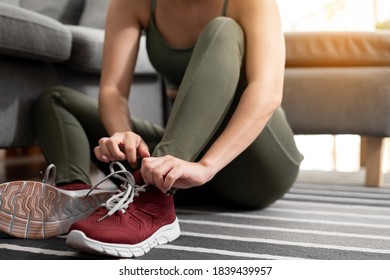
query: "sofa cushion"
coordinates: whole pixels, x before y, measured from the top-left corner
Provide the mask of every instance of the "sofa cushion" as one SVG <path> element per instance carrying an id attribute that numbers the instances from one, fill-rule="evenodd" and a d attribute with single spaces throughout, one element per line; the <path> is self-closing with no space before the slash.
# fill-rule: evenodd
<path id="1" fill-rule="evenodd" d="M 72 36 L 72 46 L 71 55 L 70 59 L 66 62 L 67 66 L 84 72 L 99 73 L 101 69 L 102 59 L 102 55 L 104 36 L 104 31 L 99 29 L 79 26 L 69 25 L 68 28 L 71 32 Z"/>
<path id="2" fill-rule="evenodd" d="M 63 23 L 68 24 L 78 24 L 84 5 L 84 0 L 55 0 L 51 1 L 45 0 L 19 0 L 20 6 L 29 10 L 34 11 L 40 13 L 55 19 Z"/>
<path id="3" fill-rule="evenodd" d="M 103 29 L 105 28 L 105 24 L 106 14 L 109 2 L 109 0 L 85 0 L 85 4 L 83 12 L 80 20 L 79 25 L 90 27 L 94 27 L 96 28 Z"/>
<path id="4" fill-rule="evenodd" d="M 67 66 L 80 71 L 94 73 L 100 73 L 102 65 L 103 48 L 104 38 L 104 30 L 82 26 L 74 26 L 72 25 L 68 27 L 72 34 L 73 40 L 72 50 L 70 59 L 66 62 Z M 147 55 L 144 35 L 141 39 L 139 52 L 135 69 L 135 73 L 141 75 L 155 75 L 155 71 L 149 60 Z"/>
<path id="5" fill-rule="evenodd" d="M 0 3 L 5 3 L 7 4 L 19 6 L 20 4 L 20 0 L 0 0 Z"/>
<path id="6" fill-rule="evenodd" d="M 60 23 L 48 17 L 30 11 L 25 9 L 6 4 L 0 3 L 0 54 L 10 55 L 48 61 L 63 61 L 69 58 L 71 47 L 71 34 L 67 28 Z"/>
<path id="7" fill-rule="evenodd" d="M 351 66 L 390 66 L 390 31 L 381 31 L 379 32 L 293 32 L 285 34 L 287 51 L 286 64 L 287 67 L 292 67 Z"/>

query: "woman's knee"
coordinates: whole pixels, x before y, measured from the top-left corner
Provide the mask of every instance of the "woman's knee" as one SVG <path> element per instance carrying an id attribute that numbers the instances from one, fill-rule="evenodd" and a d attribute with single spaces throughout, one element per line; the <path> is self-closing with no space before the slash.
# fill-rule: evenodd
<path id="1" fill-rule="evenodd" d="M 42 114 L 43 113 L 52 105 L 55 99 L 54 96 L 56 94 L 57 90 L 53 90 L 56 89 L 53 87 L 41 93 L 36 100 L 35 100 L 33 109 L 34 113 L 34 116 Z"/>
<path id="2" fill-rule="evenodd" d="M 204 29 L 203 33 L 204 33 L 209 36 L 212 36 L 216 34 L 220 35 L 221 37 L 226 36 L 226 39 L 230 39 L 234 38 L 240 40 L 244 39 L 244 33 L 242 28 L 241 27 L 234 19 L 226 17 L 217 17 L 212 20 L 208 23 Z"/>
<path id="3" fill-rule="evenodd" d="M 72 91 L 71 89 L 61 86 L 54 86 L 46 90 L 39 96 L 35 102 L 35 106 L 44 106 L 50 104 L 60 96 L 67 93 L 68 92 Z"/>
<path id="4" fill-rule="evenodd" d="M 217 17 L 209 22 L 204 29 L 199 38 L 200 42 L 204 41 L 208 44 L 211 42 L 213 45 L 221 49 L 229 49 L 229 47 L 233 47 L 236 50 L 243 56 L 245 47 L 244 46 L 245 42 L 243 29 L 241 27 L 236 21 L 230 18 L 226 17 Z"/>
<path id="5" fill-rule="evenodd" d="M 55 108 L 59 106 L 61 107 L 65 107 L 69 100 L 73 99 L 79 95 L 83 95 L 82 94 L 72 89 L 62 86 L 54 86 L 42 92 L 42 93 L 35 101 L 33 107 L 33 118 L 37 120 L 48 117 L 48 113 L 49 115 Z"/>

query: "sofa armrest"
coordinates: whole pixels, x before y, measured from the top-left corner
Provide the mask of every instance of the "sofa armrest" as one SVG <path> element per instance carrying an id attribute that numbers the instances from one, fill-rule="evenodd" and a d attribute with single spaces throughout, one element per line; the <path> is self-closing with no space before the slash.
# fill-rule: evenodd
<path id="1" fill-rule="evenodd" d="M 16 6 L 0 3 L 0 54 L 52 62 L 59 62 L 67 60 L 70 56 L 71 44 L 71 34 L 67 28 L 59 22 L 48 17 Z"/>

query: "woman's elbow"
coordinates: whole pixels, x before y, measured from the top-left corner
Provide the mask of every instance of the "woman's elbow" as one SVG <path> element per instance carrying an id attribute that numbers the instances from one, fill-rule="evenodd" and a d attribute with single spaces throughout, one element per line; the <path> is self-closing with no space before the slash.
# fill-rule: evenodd
<path id="1" fill-rule="evenodd" d="M 267 99 L 268 107 L 270 111 L 271 114 L 282 105 L 283 97 L 283 82 L 277 82 L 270 86 L 269 86 L 267 91 L 269 92 L 268 98 Z"/>

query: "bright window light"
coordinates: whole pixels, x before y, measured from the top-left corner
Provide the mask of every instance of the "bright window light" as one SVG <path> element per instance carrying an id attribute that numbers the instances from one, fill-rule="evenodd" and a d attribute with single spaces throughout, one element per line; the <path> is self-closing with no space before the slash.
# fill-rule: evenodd
<path id="1" fill-rule="evenodd" d="M 378 23 L 384 22 L 390 19 L 390 0 L 277 0 L 279 5 L 282 17 L 283 25 L 285 31 L 374 31 Z"/>

